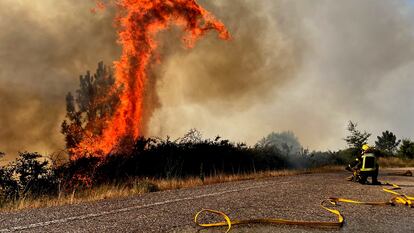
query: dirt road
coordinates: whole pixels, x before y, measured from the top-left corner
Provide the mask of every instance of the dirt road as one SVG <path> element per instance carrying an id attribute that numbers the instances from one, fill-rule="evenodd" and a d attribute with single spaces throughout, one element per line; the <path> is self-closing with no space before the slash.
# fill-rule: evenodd
<path id="1" fill-rule="evenodd" d="M 224 211 L 233 219 L 241 219 L 270 217 L 303 220 L 328 221 L 336 221 L 336 217 L 320 208 L 319 203 L 324 199 L 330 197 L 340 197 L 368 201 L 384 201 L 390 199 L 391 195 L 383 192 L 380 186 L 365 186 L 345 181 L 346 173 L 311 174 L 227 183 L 180 190 L 176 190 L 153 193 L 122 199 L 108 200 L 91 203 L 59 207 L 29 210 L 13 213 L 0 213 L 0 232 L 10 232 L 14 231 L 25 232 L 224 232 L 225 228 L 202 230 L 193 224 L 193 215 L 202 208 L 209 208 Z M 403 206 L 390 207 L 365 206 L 348 204 L 343 204 L 338 208 L 345 217 L 345 224 L 341 230 L 326 230 L 291 226 L 263 225 L 235 226 L 231 232 L 392 232 L 414 232 L 414 209 Z M 414 196 L 414 177 L 408 177 L 387 175 L 388 171 L 384 171 L 379 180 L 398 183 L 403 188 L 402 192 Z"/>

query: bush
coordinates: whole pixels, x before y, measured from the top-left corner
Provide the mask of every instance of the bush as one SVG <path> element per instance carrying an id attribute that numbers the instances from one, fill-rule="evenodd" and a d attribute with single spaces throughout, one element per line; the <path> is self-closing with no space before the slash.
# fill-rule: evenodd
<path id="1" fill-rule="evenodd" d="M 310 152 L 300 147 L 299 143 L 292 133 L 282 134 L 271 134 L 253 147 L 249 147 L 242 143 L 236 143 L 216 137 L 215 139 L 203 139 L 198 131 L 192 130 L 182 138 L 176 140 L 153 138 L 141 138 L 136 141 L 131 154 L 111 154 L 104 158 L 87 157 L 72 161 L 56 172 L 64 182 L 63 186 L 70 189 L 81 186 L 89 187 L 95 185 L 110 183 L 121 183 L 132 178 L 152 177 L 157 178 L 174 178 L 197 177 L 203 178 L 209 176 L 220 174 L 238 174 L 290 168 L 305 168 L 332 165 L 340 165 L 345 164 L 354 159 L 353 153 L 358 153 L 352 149 L 336 152 Z"/>
<path id="2" fill-rule="evenodd" d="M 217 138 L 214 140 L 205 140 L 188 142 L 187 140 L 181 140 L 171 141 L 168 137 L 166 140 L 141 138 L 135 144 L 133 152 L 129 155 L 117 154 L 119 155 L 111 155 L 104 159 L 96 169 L 97 180 L 115 180 L 138 176 L 144 177 L 149 176 L 159 178 L 165 178 L 212 175 L 219 173 L 241 173 L 253 171 L 254 166 L 253 162 L 252 150 L 243 144 L 235 144 L 228 141 Z"/>
<path id="3" fill-rule="evenodd" d="M 414 157 L 414 142 L 408 139 L 403 139 L 399 149 L 398 153 L 401 157 L 405 157 L 411 159 L 413 159 Z"/>
<path id="4" fill-rule="evenodd" d="M 46 161 L 39 161 L 42 156 L 36 153 L 23 152 L 25 153 L 20 153 L 16 161 L 0 169 L 0 196 L 3 202 L 9 200 L 15 200 L 29 195 L 33 197 L 44 195 L 56 194 L 57 190 L 58 181 L 52 169 L 48 165 L 50 164 Z"/>
<path id="5" fill-rule="evenodd" d="M 344 165 L 348 164 L 352 161 L 354 161 L 357 155 L 360 154 L 360 149 L 356 148 L 347 148 L 349 149 L 340 150 L 334 153 L 333 154 L 332 158 L 333 160 L 332 162 L 339 165 Z"/>
<path id="6" fill-rule="evenodd" d="M 14 172 L 12 168 L 10 167 L 1 167 L 0 170 L 0 206 L 1 206 L 8 200 L 17 200 L 19 197 L 19 185 L 17 180 L 13 177 Z"/>
<path id="7" fill-rule="evenodd" d="M 90 188 L 96 186 L 110 184 L 123 184 L 135 179 L 142 180 L 147 177 L 168 179 L 175 178 L 198 177 L 202 180 L 206 177 L 221 174 L 239 174 L 290 168 L 306 168 L 330 165 L 342 165 L 354 160 L 355 154 L 360 153 L 358 149 L 348 149 L 335 152 L 310 152 L 302 148 L 293 133 L 271 134 L 253 147 L 247 146 L 243 143 L 236 143 L 222 139 L 218 136 L 214 139 L 203 139 L 198 131 L 192 130 L 182 138 L 176 140 L 153 138 L 140 138 L 135 141 L 132 152 L 125 154 L 111 154 L 104 158 L 94 157 L 83 157 L 76 160 L 72 160 L 59 166 L 50 166 L 48 161 L 41 161 L 41 155 L 37 153 L 21 152 L 16 161 L 0 169 L 0 204 L 28 196 L 35 197 L 43 195 L 56 195 L 60 192 L 67 193 L 72 193 L 76 190 Z M 149 183 L 143 183 L 133 184 L 140 189 L 155 191 L 157 187 Z"/>

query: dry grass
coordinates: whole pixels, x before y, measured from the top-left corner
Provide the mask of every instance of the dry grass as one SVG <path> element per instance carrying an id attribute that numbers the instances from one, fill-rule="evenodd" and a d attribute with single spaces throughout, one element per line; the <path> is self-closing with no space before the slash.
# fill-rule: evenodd
<path id="1" fill-rule="evenodd" d="M 139 179 L 131 180 L 122 184 L 111 184 L 103 185 L 91 189 L 81 190 L 75 190 L 68 194 L 61 194 L 57 197 L 44 197 L 35 199 L 29 198 L 22 198 L 21 200 L 11 203 L 6 204 L 0 208 L 0 211 L 15 211 L 25 209 L 47 207 L 67 205 L 101 200 L 113 198 L 121 198 L 150 192 L 166 190 L 179 189 L 199 186 L 220 183 L 245 180 L 258 179 L 273 177 L 290 176 L 294 175 L 315 173 L 334 172 L 342 169 L 342 167 L 336 166 L 330 166 L 326 167 L 298 170 L 285 170 L 260 172 L 247 174 L 229 175 L 219 175 L 207 177 L 203 180 L 198 177 L 195 177 L 183 179 Z"/>
<path id="2" fill-rule="evenodd" d="M 113 184 L 102 185 L 91 189 L 80 190 L 76 190 L 76 189 L 69 193 L 65 194 L 61 193 L 56 197 L 43 197 L 32 199 L 34 198 L 23 198 L 18 201 L 6 204 L 0 208 L 0 211 L 13 211 L 32 208 L 36 208 L 56 206 L 68 205 L 107 199 L 119 197 L 123 197 L 156 191 L 154 190 L 155 186 L 149 182 L 144 180 L 137 180 L 134 182 L 130 182 L 123 184 L 119 185 Z"/>
<path id="3" fill-rule="evenodd" d="M 414 159 L 405 159 L 394 157 L 381 157 L 383 158 L 379 158 L 379 161 L 380 167 L 386 167 L 390 168 L 397 167 L 414 167 Z"/>
<path id="4" fill-rule="evenodd" d="M 27 198 L 23 198 L 15 202 L 8 203 L 0 207 L 0 211 L 15 211 L 25 209 L 47 207 L 67 205 L 101 200 L 115 198 L 119 198 L 157 191 L 177 189 L 187 188 L 205 185 L 245 180 L 260 179 L 274 177 L 289 176 L 303 174 L 316 173 L 333 172 L 343 170 L 343 166 L 329 166 L 325 167 L 299 170 L 286 170 L 259 172 L 245 174 L 227 175 L 220 174 L 213 176 L 205 177 L 203 180 L 199 177 L 194 177 L 182 179 L 175 178 L 171 179 L 154 179 L 150 178 L 144 179 L 135 179 L 119 184 L 109 184 L 103 185 L 89 189 L 82 190 L 76 189 L 69 193 L 62 193 L 56 197 Z M 393 157 L 379 158 L 381 168 L 401 167 L 414 167 L 414 160 L 408 160 Z"/>
<path id="5" fill-rule="evenodd" d="M 197 177 L 189 178 L 185 179 L 153 180 L 151 181 L 157 186 L 159 190 L 166 190 L 186 188 L 204 185 L 229 182 L 236 181 L 246 180 L 259 179 L 273 177 L 291 176 L 294 175 L 316 173 L 320 173 L 337 171 L 343 169 L 342 167 L 338 166 L 328 166 L 326 167 L 297 170 L 287 170 L 271 171 L 251 173 L 246 174 L 226 175 L 218 175 L 204 178 L 204 181 Z"/>

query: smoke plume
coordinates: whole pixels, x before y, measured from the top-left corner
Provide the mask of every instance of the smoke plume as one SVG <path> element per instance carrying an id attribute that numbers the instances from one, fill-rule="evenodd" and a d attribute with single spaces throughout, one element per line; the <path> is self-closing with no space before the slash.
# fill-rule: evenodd
<path id="1" fill-rule="evenodd" d="M 119 54 L 119 49 L 116 44 L 116 33 L 113 29 L 113 13 L 109 11 L 98 14 L 91 14 L 90 9 L 94 6 L 93 2 L 80 0 L 76 1 L 65 1 L 43 0 L 39 1 L 21 0 L 1 0 L 0 5 L 0 95 L 0 150 L 14 156 L 17 151 L 29 150 L 44 153 L 49 153 L 64 148 L 63 138 L 60 133 L 60 126 L 65 114 L 65 96 L 68 91 L 73 91 L 79 84 L 79 75 L 84 73 L 88 70 L 95 71 L 98 61 L 103 60 L 110 64 Z"/>
<path id="2" fill-rule="evenodd" d="M 345 146 L 342 140 L 345 136 L 347 120 L 359 121 L 360 127 L 377 135 L 383 130 L 389 129 L 401 137 L 412 137 L 414 128 L 410 118 L 414 112 L 412 88 L 414 80 L 409 77 L 414 70 L 413 9 L 410 1 L 353 1 L 335 2 L 322 0 L 309 2 L 303 1 L 236 1 L 203 1 L 229 28 L 234 38 L 233 43 L 223 44 L 206 41 L 189 53 L 183 52 L 169 57 L 164 69 L 164 78 L 158 90 L 163 107 L 158 110 L 152 119 L 153 134 L 181 134 L 189 127 L 199 128 L 210 137 L 218 133 L 222 136 L 253 143 L 271 131 L 294 131 L 304 145 L 312 149 L 335 149 Z"/>
<path id="3" fill-rule="evenodd" d="M 299 138 L 302 144 L 313 149 L 336 149 L 344 146 L 342 139 L 346 133 L 347 120 L 357 121 L 362 128 L 377 135 L 383 130 L 391 130 L 400 137 L 414 137 L 412 119 L 414 111 L 413 93 L 414 53 L 414 13 L 411 1 L 366 0 L 331 1 L 327 0 L 304 1 L 284 0 L 199 0 L 199 4 L 211 12 L 227 26 L 233 38 L 230 42 L 218 42 L 214 33 L 198 43 L 193 50 L 184 49 L 179 41 L 180 29 L 174 29 L 160 36 L 161 45 L 160 64 L 153 64 L 151 88 L 147 89 L 146 105 L 147 136 L 181 136 L 190 128 L 198 128 L 207 136 L 218 135 L 253 144 L 272 131 L 293 131 Z M 93 14 L 89 11 L 94 5 L 93 1 L 73 0 L 54 1 L 4 0 L 0 3 L 0 124 L 0 151 L 11 153 L 20 150 L 54 151 L 64 146 L 59 126 L 65 115 L 64 97 L 67 92 L 76 89 L 79 75 L 88 70 L 94 70 L 98 61 L 103 60 L 108 64 L 120 57 L 120 48 L 117 44 L 111 9 Z"/>

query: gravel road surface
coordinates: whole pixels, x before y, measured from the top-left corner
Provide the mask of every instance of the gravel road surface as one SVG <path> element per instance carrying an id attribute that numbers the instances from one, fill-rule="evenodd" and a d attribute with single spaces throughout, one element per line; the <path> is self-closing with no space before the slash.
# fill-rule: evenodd
<path id="1" fill-rule="evenodd" d="M 343 172 L 338 173 L 310 174 L 226 183 L 186 189 L 151 193 L 128 198 L 108 200 L 76 205 L 28 210 L 10 213 L 0 213 L 0 232 L 162 232 L 225 232 L 225 228 L 201 229 L 193 223 L 194 214 L 203 208 L 208 208 L 224 211 L 233 219 L 265 218 L 269 217 L 302 220 L 327 221 L 337 221 L 336 217 L 322 209 L 318 204 L 323 200 L 329 197 L 338 197 L 369 201 L 385 201 L 390 199 L 392 195 L 383 192 L 381 186 L 362 185 L 346 181 L 344 178 L 350 174 Z M 231 232 L 359 232 L 414 232 L 414 208 L 409 208 L 405 206 L 386 207 L 343 204 L 338 208 L 345 217 L 344 227 L 338 230 L 276 225 L 258 225 L 234 226 Z M 408 177 L 389 175 L 390 170 L 381 172 L 380 180 L 397 183 L 404 189 L 400 191 L 414 197 L 414 177 Z"/>

